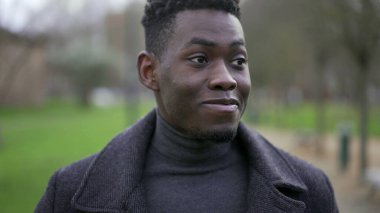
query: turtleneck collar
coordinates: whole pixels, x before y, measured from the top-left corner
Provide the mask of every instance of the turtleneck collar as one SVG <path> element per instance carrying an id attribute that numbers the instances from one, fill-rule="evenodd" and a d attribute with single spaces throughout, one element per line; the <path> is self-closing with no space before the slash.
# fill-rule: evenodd
<path id="1" fill-rule="evenodd" d="M 180 132 L 173 127 L 160 116 L 157 110 L 157 116 L 155 133 L 153 139 L 153 147 L 163 155 L 169 158 L 180 162 L 189 163 L 203 163 L 221 158 L 227 154 L 231 148 L 231 142 L 221 143 L 214 143 L 214 142 L 198 140 L 190 137 Z"/>

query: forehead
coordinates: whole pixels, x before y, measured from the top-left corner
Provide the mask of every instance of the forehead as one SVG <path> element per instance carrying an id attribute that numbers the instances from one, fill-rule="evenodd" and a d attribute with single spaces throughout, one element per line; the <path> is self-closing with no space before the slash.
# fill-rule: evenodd
<path id="1" fill-rule="evenodd" d="M 242 27 L 240 22 L 234 15 L 221 11 L 203 9 L 201 10 L 189 10 L 178 13 L 175 20 L 174 33 L 169 43 L 173 43 L 176 47 L 180 47 L 195 38 L 199 38 L 211 41 L 221 45 L 228 45 L 235 41 L 244 41 L 244 35 Z"/>

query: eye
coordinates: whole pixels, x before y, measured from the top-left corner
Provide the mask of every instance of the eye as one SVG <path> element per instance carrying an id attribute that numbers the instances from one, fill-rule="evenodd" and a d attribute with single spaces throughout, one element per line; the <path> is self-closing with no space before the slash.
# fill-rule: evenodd
<path id="1" fill-rule="evenodd" d="M 232 64 L 238 66 L 242 66 L 246 64 L 247 64 L 248 60 L 247 62 L 247 59 L 243 58 L 236 58 L 238 59 L 234 59 L 232 62 Z"/>
<path id="2" fill-rule="evenodd" d="M 204 64 L 208 63 L 208 61 L 206 57 L 204 56 L 193 56 L 195 57 L 190 57 L 188 60 L 194 63 L 199 64 Z"/>

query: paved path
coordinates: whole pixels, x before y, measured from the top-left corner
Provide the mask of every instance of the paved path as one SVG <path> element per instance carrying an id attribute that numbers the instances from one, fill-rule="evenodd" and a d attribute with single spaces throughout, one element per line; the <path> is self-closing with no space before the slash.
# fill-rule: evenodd
<path id="1" fill-rule="evenodd" d="M 373 196 L 369 198 L 369 191 L 370 189 L 368 185 L 359 181 L 358 174 L 359 168 L 358 163 L 359 143 L 354 139 L 351 144 L 350 156 L 350 160 L 347 171 L 343 172 L 339 170 L 338 161 L 338 138 L 331 135 L 324 138 L 324 152 L 321 154 L 317 154 L 311 143 L 312 143 L 312 136 L 296 134 L 288 131 L 284 131 L 264 129 L 256 129 L 261 133 L 276 146 L 296 155 L 301 158 L 306 160 L 325 171 L 331 181 L 335 191 L 340 212 L 345 213 L 380 213 L 380 191 L 377 191 Z M 369 160 L 370 167 L 375 167 L 380 168 L 380 139 L 371 139 L 368 146 Z"/>

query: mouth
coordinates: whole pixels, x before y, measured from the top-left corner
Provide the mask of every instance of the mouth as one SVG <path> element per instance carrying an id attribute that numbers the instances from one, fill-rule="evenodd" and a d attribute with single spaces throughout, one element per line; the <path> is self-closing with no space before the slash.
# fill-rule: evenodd
<path id="1" fill-rule="evenodd" d="M 235 112 L 239 109 L 240 103 L 237 99 L 231 98 L 223 98 L 221 99 L 212 99 L 204 101 L 204 102 L 201 103 L 208 108 L 214 111 L 223 112 Z"/>

